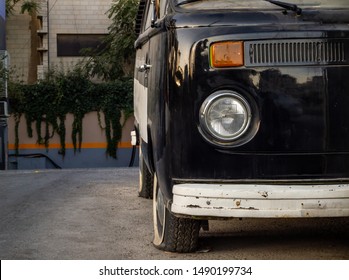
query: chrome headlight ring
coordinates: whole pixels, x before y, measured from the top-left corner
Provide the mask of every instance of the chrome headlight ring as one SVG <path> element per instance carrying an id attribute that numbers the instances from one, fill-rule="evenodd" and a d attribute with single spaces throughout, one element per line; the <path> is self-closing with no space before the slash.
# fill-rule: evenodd
<path id="1" fill-rule="evenodd" d="M 252 139 L 257 132 L 259 124 L 253 114 L 257 114 L 257 109 L 255 105 L 250 102 L 240 94 L 235 91 L 227 90 L 222 90 L 214 93 L 207 97 L 201 106 L 199 115 L 200 131 L 203 137 L 209 142 L 222 147 L 231 147 L 243 145 Z"/>

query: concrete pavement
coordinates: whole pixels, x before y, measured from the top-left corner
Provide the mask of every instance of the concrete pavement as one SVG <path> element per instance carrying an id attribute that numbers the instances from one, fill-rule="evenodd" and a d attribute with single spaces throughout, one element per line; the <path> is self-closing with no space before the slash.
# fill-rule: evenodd
<path id="1" fill-rule="evenodd" d="M 152 201 L 137 197 L 138 179 L 138 168 L 107 168 L 105 169 L 82 169 L 27 171 L 0 171 L 0 259 L 124 259 L 289 259 L 349 259 L 349 218 L 304 220 L 299 219 L 281 220 L 238 220 L 210 222 L 210 231 L 201 233 L 199 251 L 191 254 L 176 254 L 159 251 L 152 246 Z"/>

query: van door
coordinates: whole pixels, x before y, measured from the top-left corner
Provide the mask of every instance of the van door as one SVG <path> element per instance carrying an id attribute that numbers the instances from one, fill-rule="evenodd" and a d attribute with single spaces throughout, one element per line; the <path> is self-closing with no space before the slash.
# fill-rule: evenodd
<path id="1" fill-rule="evenodd" d="M 139 133 L 139 137 L 142 142 L 148 143 L 147 121 L 148 111 L 147 105 L 148 101 L 148 89 L 149 71 L 151 67 L 149 56 L 149 39 L 148 34 L 150 30 L 153 17 L 153 5 L 150 0 L 146 5 L 141 28 L 140 35 L 136 42 L 136 57 L 134 77 L 134 112 L 136 123 L 137 128 Z"/>

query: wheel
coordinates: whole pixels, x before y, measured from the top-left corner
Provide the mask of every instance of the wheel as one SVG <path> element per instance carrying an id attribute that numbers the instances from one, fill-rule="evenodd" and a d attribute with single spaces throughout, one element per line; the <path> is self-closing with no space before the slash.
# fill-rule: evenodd
<path id="1" fill-rule="evenodd" d="M 153 197 L 153 176 L 148 169 L 143 157 L 141 148 L 141 144 L 139 147 L 139 188 L 138 193 L 140 197 L 152 199 Z"/>
<path id="2" fill-rule="evenodd" d="M 201 221 L 187 218 L 180 218 L 176 217 L 166 208 L 161 190 L 158 184 L 156 175 L 154 175 L 153 212 L 154 236 L 153 244 L 154 244 L 156 248 L 166 251 L 185 253 L 194 251 L 198 246 L 198 240 Z"/>

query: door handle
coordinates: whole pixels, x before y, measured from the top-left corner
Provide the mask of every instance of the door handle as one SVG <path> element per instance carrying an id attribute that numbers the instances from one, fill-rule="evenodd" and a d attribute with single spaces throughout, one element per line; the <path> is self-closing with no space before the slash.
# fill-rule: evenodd
<path id="1" fill-rule="evenodd" d="M 144 64 L 138 67 L 138 69 L 139 72 L 144 72 L 148 70 L 153 66 L 148 64 Z"/>

